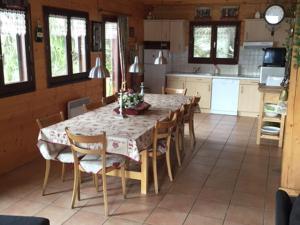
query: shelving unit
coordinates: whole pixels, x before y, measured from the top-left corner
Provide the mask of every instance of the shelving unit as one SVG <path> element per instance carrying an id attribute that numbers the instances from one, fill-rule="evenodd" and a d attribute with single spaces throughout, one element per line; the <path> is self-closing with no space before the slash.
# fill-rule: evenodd
<path id="1" fill-rule="evenodd" d="M 278 104 L 279 100 L 280 92 L 281 94 L 282 88 L 280 87 L 271 87 L 261 86 L 260 85 L 259 90 L 261 92 L 260 109 L 258 121 L 257 138 L 257 142 L 258 146 L 261 142 L 261 139 L 274 140 L 278 141 L 278 147 L 282 148 L 283 144 L 284 131 L 285 121 L 286 115 L 283 114 L 279 116 L 275 117 L 269 117 L 265 116 L 264 111 L 264 107 L 265 103 L 269 103 Z M 274 135 L 266 134 L 261 131 L 261 129 L 267 121 L 268 122 L 278 123 L 279 127 L 280 127 L 280 131 L 278 135 Z"/>

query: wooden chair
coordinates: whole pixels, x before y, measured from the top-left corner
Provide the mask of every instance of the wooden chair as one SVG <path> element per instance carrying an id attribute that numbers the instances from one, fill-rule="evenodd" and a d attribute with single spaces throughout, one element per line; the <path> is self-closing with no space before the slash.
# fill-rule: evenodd
<path id="1" fill-rule="evenodd" d="M 195 140 L 194 123 L 194 109 L 199 102 L 200 101 L 200 97 L 198 102 L 198 97 L 196 100 L 196 97 L 193 97 L 192 101 L 188 104 L 185 104 L 184 107 L 184 124 L 188 124 L 189 128 L 189 133 L 191 145 L 193 147 L 195 144 Z"/>
<path id="2" fill-rule="evenodd" d="M 122 156 L 110 154 L 109 156 L 106 152 L 107 144 L 106 133 L 104 132 L 101 134 L 94 136 L 90 136 L 78 135 L 72 134 L 68 128 L 66 128 L 66 132 L 68 136 L 71 145 L 71 149 L 73 154 L 74 160 L 74 182 L 72 198 L 71 207 L 74 208 L 75 200 L 76 196 L 79 201 L 80 199 L 80 190 L 81 172 L 90 173 L 94 175 L 102 175 L 103 192 L 105 215 L 108 216 L 107 186 L 106 177 L 106 173 L 116 169 L 121 169 L 122 187 L 123 195 L 125 199 L 126 193 L 125 163 L 125 158 Z M 96 145 L 97 145 L 97 148 L 85 148 L 80 146 Z M 85 156 L 79 160 L 77 156 L 82 153 Z"/>
<path id="3" fill-rule="evenodd" d="M 176 113 L 172 119 L 173 120 L 157 121 L 154 129 L 153 130 L 153 141 L 152 148 L 149 153 L 149 155 L 152 159 L 153 169 L 154 185 L 155 189 L 155 193 L 158 194 L 158 186 L 157 167 L 157 158 L 163 156 L 161 155 L 166 155 L 166 160 L 168 172 L 169 177 L 170 181 L 173 181 L 173 177 L 172 174 L 170 157 L 171 143 L 171 137 L 173 128 L 176 126 L 177 115 Z"/>
<path id="4" fill-rule="evenodd" d="M 62 162 L 62 171 L 61 178 L 63 182 L 64 180 L 65 168 L 65 164 L 68 163 L 72 163 L 74 162 L 72 153 L 70 148 L 62 145 L 53 145 L 53 147 L 51 147 L 51 154 L 50 151 L 50 147 L 48 148 L 47 144 L 46 144 L 39 148 L 43 156 L 46 160 L 46 167 L 44 180 L 42 190 L 42 195 L 45 195 L 45 192 L 48 181 L 48 179 L 50 171 L 51 164 L 51 160 L 59 161 Z M 61 112 L 42 118 L 36 119 L 39 129 L 42 129 L 51 125 L 64 121 L 64 117 L 63 112 Z"/>
<path id="5" fill-rule="evenodd" d="M 176 114 L 176 125 L 173 129 L 172 134 L 172 140 L 174 140 L 175 144 L 177 160 L 178 161 L 178 165 L 181 166 L 181 156 L 180 151 L 183 150 L 183 125 L 184 107 L 182 106 L 181 108 L 176 110 L 177 111 L 171 111 L 169 114 L 169 119 L 172 120 Z"/>
<path id="6" fill-rule="evenodd" d="M 162 94 L 173 94 L 186 95 L 187 90 L 186 88 L 182 89 L 168 88 L 162 87 Z"/>
<path id="7" fill-rule="evenodd" d="M 117 101 L 118 101 L 118 93 L 115 93 L 114 95 L 106 97 L 102 97 L 102 104 L 105 105 L 113 103 Z"/>
<path id="8" fill-rule="evenodd" d="M 94 110 L 103 106 L 103 103 L 99 101 L 100 102 L 93 102 L 88 104 L 84 104 L 83 107 L 85 111 L 86 112 Z"/>

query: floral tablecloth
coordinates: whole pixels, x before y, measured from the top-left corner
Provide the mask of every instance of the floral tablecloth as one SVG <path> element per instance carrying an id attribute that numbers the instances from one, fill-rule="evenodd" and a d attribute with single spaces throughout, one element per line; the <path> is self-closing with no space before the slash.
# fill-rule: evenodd
<path id="1" fill-rule="evenodd" d="M 104 131 L 106 132 L 107 138 L 107 152 L 123 155 L 137 161 L 141 160 L 139 152 L 145 149 L 151 145 L 152 137 L 152 130 L 157 120 L 162 120 L 166 118 L 170 110 L 175 110 L 188 101 L 191 98 L 184 96 L 175 95 L 145 94 L 145 101 L 151 104 L 151 108 L 142 115 L 134 116 L 129 116 L 124 119 L 120 119 L 112 110 L 117 107 L 117 102 L 83 114 L 73 118 L 42 129 L 39 134 L 38 141 L 38 146 L 42 155 L 47 159 L 51 159 L 55 157 L 57 147 L 62 149 L 69 144 L 65 129 L 67 127 L 74 133 L 85 135 L 96 135 Z"/>

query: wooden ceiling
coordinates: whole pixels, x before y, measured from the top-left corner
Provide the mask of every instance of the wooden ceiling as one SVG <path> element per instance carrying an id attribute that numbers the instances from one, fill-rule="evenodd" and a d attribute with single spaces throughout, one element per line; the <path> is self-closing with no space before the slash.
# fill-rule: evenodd
<path id="1" fill-rule="evenodd" d="M 140 0 L 146 5 L 175 5 L 188 5 L 207 4 L 238 4 L 245 3 L 249 4 L 254 3 L 254 4 L 265 3 L 276 3 L 283 4 L 287 3 L 296 2 L 296 0 Z"/>

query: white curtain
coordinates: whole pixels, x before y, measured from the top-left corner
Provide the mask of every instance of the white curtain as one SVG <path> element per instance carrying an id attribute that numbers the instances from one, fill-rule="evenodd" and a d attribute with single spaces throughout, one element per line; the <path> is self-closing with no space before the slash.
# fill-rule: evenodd
<path id="1" fill-rule="evenodd" d="M 17 34 L 22 35 L 26 34 L 26 27 L 25 12 L 23 11 L 11 10 L 7 10 L 1 9 L 0 12 L 0 33 L 3 34 L 15 35 Z"/>

